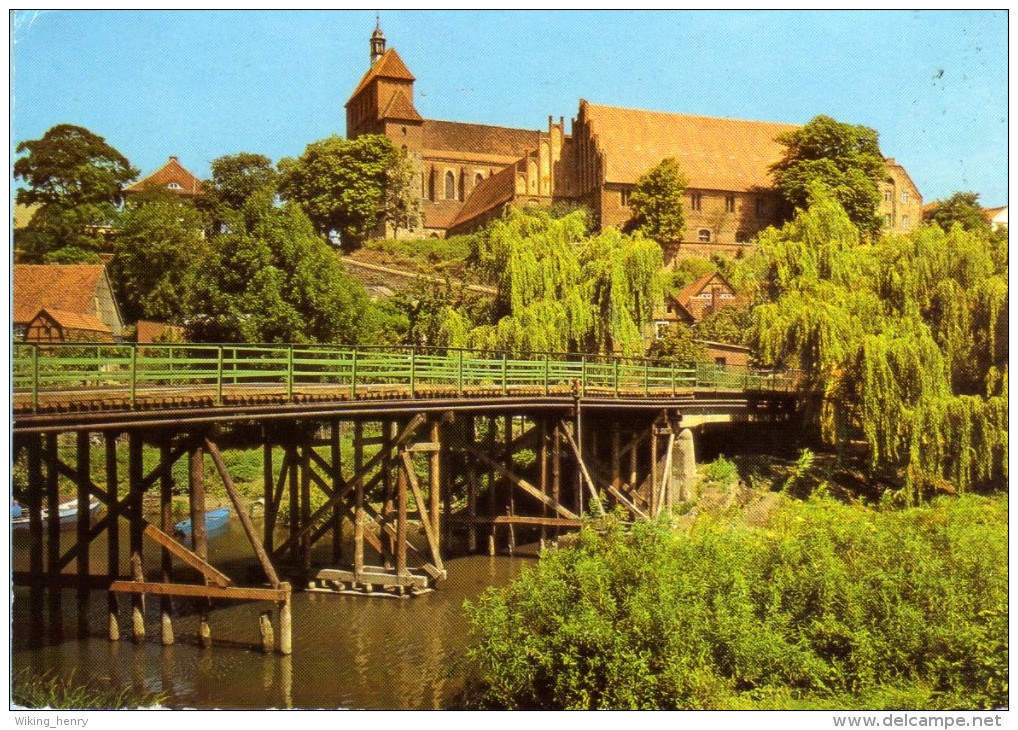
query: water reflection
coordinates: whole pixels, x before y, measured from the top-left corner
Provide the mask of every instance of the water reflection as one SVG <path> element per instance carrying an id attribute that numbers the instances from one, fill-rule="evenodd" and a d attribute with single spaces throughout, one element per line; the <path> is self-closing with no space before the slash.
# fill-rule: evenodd
<path id="1" fill-rule="evenodd" d="M 258 620 L 265 603 L 217 603 L 212 616 L 213 647 L 201 650 L 198 643 L 199 606 L 194 601 L 174 601 L 175 645 L 163 648 L 160 642 L 160 601 L 146 601 L 147 642 L 139 646 L 130 639 L 130 600 L 121 601 L 119 613 L 122 640 L 109 642 L 107 593 L 94 590 L 88 598 L 88 635 L 79 637 L 65 627 L 63 641 L 48 628 L 46 640 L 33 646 L 27 637 L 31 621 L 27 589 L 15 589 L 12 640 L 14 672 L 27 668 L 108 680 L 119 686 L 163 694 L 169 707 L 263 708 L 267 707 L 424 709 L 442 707 L 459 689 L 458 682 L 446 675 L 465 647 L 467 624 L 462 609 L 464 599 L 475 599 L 486 586 L 507 584 L 532 559 L 477 556 L 448 560 L 449 579 L 436 592 L 409 599 L 295 593 L 293 600 L 293 656 L 263 655 Z M 216 541 L 217 565 L 230 564 L 229 573 L 247 579 L 243 572 L 251 568 L 250 548 L 239 529 Z M 60 613 L 62 625 L 77 611 L 77 592 L 65 590 L 47 612 Z M 158 562 L 158 551 L 152 550 L 145 556 L 147 573 L 149 561 Z M 105 560 L 105 549 L 93 546 L 93 554 Z"/>

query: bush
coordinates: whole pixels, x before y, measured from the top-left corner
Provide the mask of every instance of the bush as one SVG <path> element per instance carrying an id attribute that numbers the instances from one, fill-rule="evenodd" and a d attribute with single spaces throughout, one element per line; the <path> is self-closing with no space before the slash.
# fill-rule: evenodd
<path id="1" fill-rule="evenodd" d="M 712 483 L 722 487 L 726 487 L 732 483 L 738 475 L 737 465 L 720 454 L 714 461 L 704 465 L 701 468 L 701 475 L 705 483 Z"/>
<path id="2" fill-rule="evenodd" d="M 73 673 L 66 678 L 51 672 L 36 674 L 28 670 L 21 670 L 12 676 L 11 704 L 27 708 L 92 709 L 118 709 L 156 706 L 163 702 L 163 696 L 155 693 L 141 692 L 128 688 L 118 688 L 107 682 L 93 679 L 85 680 Z"/>
<path id="3" fill-rule="evenodd" d="M 466 705 L 484 708 L 760 708 L 977 709 L 1008 705 L 1007 592 L 1007 498 L 943 498 L 927 507 L 895 511 L 848 506 L 826 499 L 784 503 L 767 530 L 731 526 L 703 517 L 687 532 L 673 531 L 663 520 L 626 525 L 617 517 L 586 524 L 573 547 L 551 551 L 507 588 L 489 590 L 474 604 L 466 604 L 475 640 L 467 655 L 469 670 L 464 697 Z"/>

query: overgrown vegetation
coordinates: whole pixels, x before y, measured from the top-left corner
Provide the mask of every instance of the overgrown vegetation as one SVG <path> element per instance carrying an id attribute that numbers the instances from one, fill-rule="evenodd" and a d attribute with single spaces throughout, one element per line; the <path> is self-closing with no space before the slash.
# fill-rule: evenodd
<path id="1" fill-rule="evenodd" d="M 161 705 L 164 699 L 162 695 L 132 688 L 118 687 L 110 683 L 94 679 L 85 679 L 73 673 L 69 676 L 63 677 L 54 672 L 38 674 L 29 670 L 20 670 L 12 676 L 11 704 L 19 707 L 88 710 L 111 709 L 126 709 Z"/>
<path id="2" fill-rule="evenodd" d="M 627 525 L 615 517 L 585 525 L 574 547 L 545 552 L 540 563 L 507 588 L 490 590 L 467 608 L 475 640 L 468 653 L 470 673 L 463 702 L 474 708 L 652 709 L 983 709 L 1008 705 L 1007 497 L 940 498 L 928 506 L 901 510 L 845 505 L 826 498 L 784 502 L 765 528 L 752 528 L 723 516 L 700 515 L 689 531 L 674 531 L 665 520 Z"/>

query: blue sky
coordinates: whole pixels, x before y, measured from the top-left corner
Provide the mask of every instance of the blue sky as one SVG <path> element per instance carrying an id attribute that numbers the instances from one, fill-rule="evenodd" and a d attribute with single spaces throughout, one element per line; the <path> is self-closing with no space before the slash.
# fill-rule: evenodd
<path id="1" fill-rule="evenodd" d="M 541 12 L 391 11 L 382 11 L 382 29 L 417 78 L 415 103 L 424 117 L 540 129 L 550 116 L 574 117 L 580 97 L 597 103 L 674 112 L 800 123 L 820 113 L 878 129 L 883 152 L 905 164 L 927 201 L 964 189 L 980 192 L 985 206 L 1007 203 L 1007 11 L 775 12 L 767 11 Z M 274 160 L 300 154 L 307 143 L 346 130 L 343 105 L 368 65 L 368 38 L 375 24 L 373 11 L 213 12 L 27 11 L 16 14 L 13 30 L 13 143 L 39 137 L 55 123 L 78 124 L 102 135 L 147 175 L 172 155 L 203 178 L 216 156 L 244 151 L 264 153 Z"/>

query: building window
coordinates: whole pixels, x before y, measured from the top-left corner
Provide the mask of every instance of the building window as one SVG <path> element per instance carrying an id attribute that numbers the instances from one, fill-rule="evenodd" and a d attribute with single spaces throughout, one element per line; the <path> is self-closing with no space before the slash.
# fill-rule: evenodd
<path id="1" fill-rule="evenodd" d="M 620 192 L 621 204 L 624 207 L 629 207 L 630 201 L 631 189 L 627 188 L 623 188 Z"/>
<path id="2" fill-rule="evenodd" d="M 713 359 L 715 360 L 715 364 L 720 366 L 724 366 L 728 363 L 726 363 L 726 358 L 723 356 L 717 356 Z"/>
<path id="3" fill-rule="evenodd" d="M 890 228 L 893 224 L 893 219 L 891 214 L 885 214 L 884 219 L 884 228 Z"/>
<path id="4" fill-rule="evenodd" d="M 762 216 L 766 215 L 767 211 L 767 203 L 766 199 L 762 198 L 757 198 L 756 203 L 756 212 L 757 216 Z"/>
<path id="5" fill-rule="evenodd" d="M 402 135 L 405 136 L 407 135 L 407 129 L 406 127 L 402 127 L 401 130 Z"/>
<path id="6" fill-rule="evenodd" d="M 889 203 L 893 202 L 893 192 L 890 190 L 884 190 L 884 202 Z"/>
<path id="7" fill-rule="evenodd" d="M 478 172 L 475 176 L 475 186 L 480 184 L 484 179 L 484 177 L 482 173 Z"/>
<path id="8" fill-rule="evenodd" d="M 909 192 L 907 191 L 902 191 L 901 197 L 902 199 L 902 203 L 906 205 L 909 201 Z"/>
<path id="9" fill-rule="evenodd" d="M 907 230 L 910 228 L 910 223 L 909 216 L 903 215 L 901 218 L 901 225 L 902 229 Z"/>
<path id="10" fill-rule="evenodd" d="M 744 230 L 740 230 L 736 232 L 735 239 L 737 243 L 749 243 L 749 236 Z"/>
<path id="11" fill-rule="evenodd" d="M 656 339 L 662 339 L 667 336 L 669 328 L 669 322 L 655 322 L 655 328 L 656 332 L 655 333 Z"/>
<path id="12" fill-rule="evenodd" d="M 735 195 L 728 195 L 725 199 L 725 206 L 726 212 L 731 213 L 735 212 Z"/>
<path id="13" fill-rule="evenodd" d="M 701 211 L 702 199 L 702 195 L 699 193 L 691 193 L 691 210 L 697 211 Z"/>
<path id="14" fill-rule="evenodd" d="M 180 190 L 183 188 L 182 187 L 179 183 L 175 182 L 171 182 L 167 184 L 167 188 L 173 190 Z"/>
<path id="15" fill-rule="evenodd" d="M 456 198 L 456 189 L 455 176 L 452 171 L 447 171 L 445 177 L 445 198 L 451 200 Z"/>
<path id="16" fill-rule="evenodd" d="M 709 230 L 705 229 L 700 229 L 698 232 L 698 242 L 710 242 L 711 238 L 711 234 Z"/>

